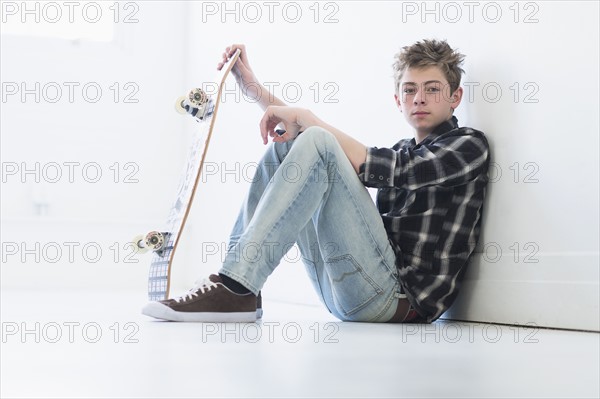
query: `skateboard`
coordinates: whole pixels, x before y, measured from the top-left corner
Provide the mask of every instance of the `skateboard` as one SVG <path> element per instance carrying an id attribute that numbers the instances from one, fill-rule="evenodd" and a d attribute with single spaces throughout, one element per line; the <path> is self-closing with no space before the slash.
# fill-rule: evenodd
<path id="1" fill-rule="evenodd" d="M 171 272 L 174 256 L 180 239 L 183 233 L 185 225 L 201 176 L 204 163 L 213 131 L 225 81 L 238 58 L 241 50 L 237 50 L 227 63 L 223 66 L 215 81 L 218 85 L 216 96 L 214 100 L 200 88 L 192 89 L 188 94 L 177 99 L 175 107 L 179 113 L 191 115 L 200 124 L 200 128 L 194 133 L 187 160 L 178 188 L 176 198 L 172 205 L 166 222 L 162 229 L 137 236 L 132 240 L 137 253 L 152 252 L 148 281 L 148 296 L 151 301 L 166 300 L 169 296 Z"/>

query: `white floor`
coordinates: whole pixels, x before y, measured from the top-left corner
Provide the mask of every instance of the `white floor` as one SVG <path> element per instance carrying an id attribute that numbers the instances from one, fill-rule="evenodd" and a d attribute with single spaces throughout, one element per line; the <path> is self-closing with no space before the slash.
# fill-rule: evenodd
<path id="1" fill-rule="evenodd" d="M 1 397 L 343 397 L 599 397 L 600 334 L 443 321 L 430 325 L 381 325 L 338 322 L 320 307 L 265 301 L 263 321 L 256 324 L 190 324 L 153 321 L 138 313 L 145 300 L 138 295 L 89 292 L 2 291 Z"/>

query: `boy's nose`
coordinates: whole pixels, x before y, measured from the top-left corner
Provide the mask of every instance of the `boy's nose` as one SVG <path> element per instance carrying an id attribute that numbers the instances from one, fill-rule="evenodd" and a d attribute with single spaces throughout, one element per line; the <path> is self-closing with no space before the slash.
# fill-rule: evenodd
<path id="1" fill-rule="evenodd" d="M 418 90 L 414 98 L 414 103 L 415 105 L 420 104 L 425 104 L 426 96 L 425 96 L 423 91 L 422 90 Z"/>

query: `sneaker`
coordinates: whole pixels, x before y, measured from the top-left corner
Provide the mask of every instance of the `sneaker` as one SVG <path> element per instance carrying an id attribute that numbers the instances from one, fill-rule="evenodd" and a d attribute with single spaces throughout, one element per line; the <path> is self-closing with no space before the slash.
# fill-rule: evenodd
<path id="1" fill-rule="evenodd" d="M 259 292 L 258 297 L 252 293 L 244 294 L 238 294 L 228 289 L 222 282 L 221 278 L 217 275 L 213 274 L 199 283 L 187 293 L 178 298 L 149 303 L 142 310 L 142 314 L 156 318 L 170 321 L 207 322 L 254 322 L 262 316 L 262 299 Z"/>

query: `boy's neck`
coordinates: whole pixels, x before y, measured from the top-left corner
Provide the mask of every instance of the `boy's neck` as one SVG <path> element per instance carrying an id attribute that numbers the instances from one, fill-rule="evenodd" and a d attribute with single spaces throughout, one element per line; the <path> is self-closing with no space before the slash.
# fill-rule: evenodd
<path id="1" fill-rule="evenodd" d="M 418 144 L 426 138 L 433 130 L 432 130 L 428 132 L 415 132 L 415 140 L 416 144 Z"/>
<path id="2" fill-rule="evenodd" d="M 432 129 L 423 131 L 415 131 L 415 140 L 416 144 L 418 144 L 422 141 L 435 130 L 439 126 L 444 123 L 450 120 L 451 120 L 454 115 L 452 113 L 449 118 L 439 124 Z"/>

